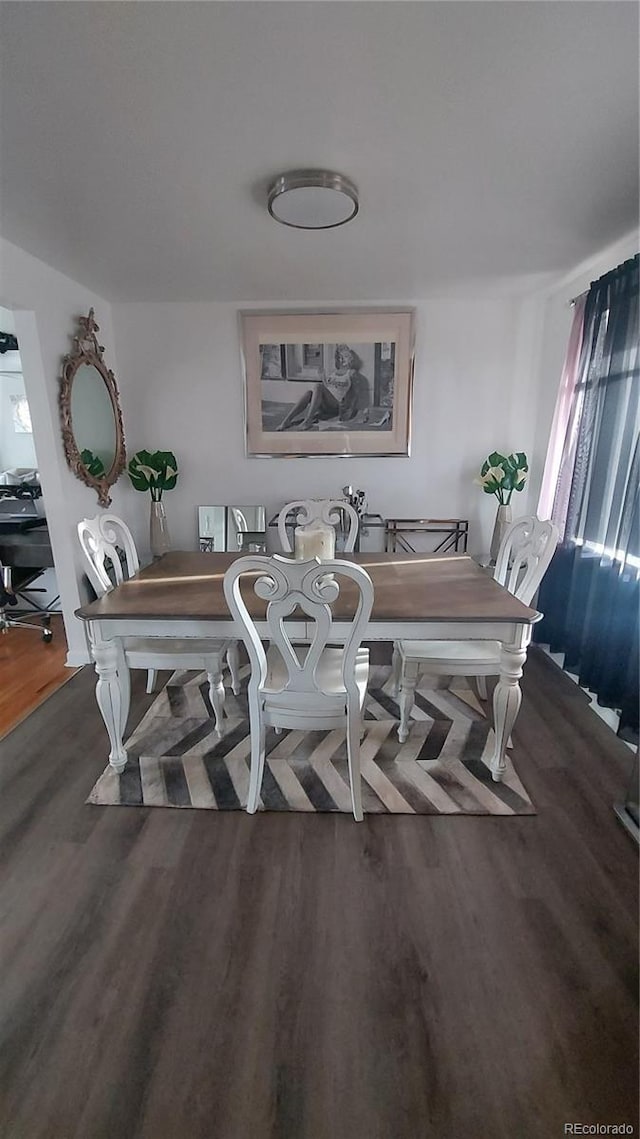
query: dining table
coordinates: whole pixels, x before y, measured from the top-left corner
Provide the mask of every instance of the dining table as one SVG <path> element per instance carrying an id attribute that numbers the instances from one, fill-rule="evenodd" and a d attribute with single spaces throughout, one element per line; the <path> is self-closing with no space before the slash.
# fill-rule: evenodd
<path id="1" fill-rule="evenodd" d="M 340 554 L 340 560 L 355 562 L 367 570 L 374 587 L 374 603 L 364 636 L 365 641 L 428 640 L 478 640 L 500 642 L 500 670 L 493 696 L 494 748 L 489 762 L 493 779 L 500 782 L 506 769 L 506 749 L 521 703 L 520 681 L 533 626 L 542 615 L 520 601 L 464 553 L 378 553 Z M 226 605 L 223 588 L 224 572 L 239 554 L 171 550 L 101 597 L 77 609 L 76 616 L 86 624 L 97 676 L 96 698 L 110 740 L 109 764 L 120 773 L 128 762 L 123 740 L 129 711 L 130 685 L 124 649 L 126 638 L 231 638 L 241 636 Z M 340 592 L 332 607 L 334 634 L 343 635 L 355 612 L 358 594 L 354 581 L 337 574 Z M 289 639 L 302 643 L 313 639 L 313 622 L 301 612 L 286 622 Z M 260 635 L 267 637 L 266 602 L 247 589 L 245 600 Z"/>

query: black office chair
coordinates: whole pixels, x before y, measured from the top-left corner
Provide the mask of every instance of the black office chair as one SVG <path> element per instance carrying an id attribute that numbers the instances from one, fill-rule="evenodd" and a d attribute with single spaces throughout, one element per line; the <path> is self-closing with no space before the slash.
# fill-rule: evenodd
<path id="1" fill-rule="evenodd" d="M 49 644 L 53 638 L 53 632 L 49 627 L 51 618 L 49 613 L 44 613 L 41 620 L 41 624 L 36 624 L 18 616 L 13 617 L 9 616 L 7 610 L 18 605 L 18 598 L 12 588 L 11 579 L 11 567 L 5 566 L 0 562 L 0 633 L 6 633 L 9 628 L 25 627 L 40 631 L 44 642 Z"/>

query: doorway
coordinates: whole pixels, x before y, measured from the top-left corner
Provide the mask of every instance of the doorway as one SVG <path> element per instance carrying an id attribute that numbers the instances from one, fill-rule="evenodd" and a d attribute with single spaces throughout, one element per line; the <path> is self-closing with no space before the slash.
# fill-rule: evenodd
<path id="1" fill-rule="evenodd" d="M 23 375 L 19 344 L 16 336 L 13 313 L 0 307 L 0 737 L 70 676 L 65 664 L 67 650 L 54 561 L 49 537 L 30 409 Z"/>

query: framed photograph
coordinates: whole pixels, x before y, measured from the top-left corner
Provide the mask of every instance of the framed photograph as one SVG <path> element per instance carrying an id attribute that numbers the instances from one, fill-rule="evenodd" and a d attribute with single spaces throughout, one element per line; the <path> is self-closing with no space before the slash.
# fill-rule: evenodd
<path id="1" fill-rule="evenodd" d="M 247 455 L 259 457 L 296 456 L 409 455 L 413 361 L 413 310 L 357 310 L 334 313 L 272 313 L 242 312 L 240 318 L 245 384 Z"/>

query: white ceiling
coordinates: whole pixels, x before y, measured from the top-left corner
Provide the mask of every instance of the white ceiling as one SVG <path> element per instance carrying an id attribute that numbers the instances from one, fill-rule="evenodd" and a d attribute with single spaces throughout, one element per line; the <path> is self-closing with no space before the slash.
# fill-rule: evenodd
<path id="1" fill-rule="evenodd" d="M 390 300 L 479 286 L 514 287 L 525 278 L 564 272 L 636 225 L 638 205 L 638 7 L 632 2 L 355 2 L 215 3 L 2 3 L 1 229 L 4 236 L 112 300 Z M 293 167 L 322 166 L 346 173 L 360 187 L 361 211 L 356 220 L 342 229 L 312 233 L 284 228 L 270 218 L 263 203 L 270 176 Z"/>

